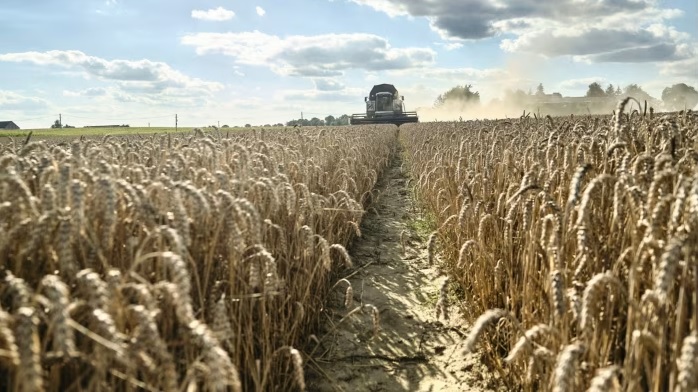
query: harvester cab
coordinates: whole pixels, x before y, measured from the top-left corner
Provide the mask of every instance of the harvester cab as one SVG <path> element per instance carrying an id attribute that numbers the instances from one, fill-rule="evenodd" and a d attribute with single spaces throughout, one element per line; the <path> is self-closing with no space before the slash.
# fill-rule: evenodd
<path id="1" fill-rule="evenodd" d="M 416 112 L 409 112 L 405 110 L 404 97 L 399 95 L 394 86 L 390 84 L 380 84 L 374 86 L 370 92 L 369 96 L 365 97 L 366 109 L 366 113 L 353 114 L 350 120 L 350 124 L 354 125 L 363 124 L 391 124 L 400 125 L 406 123 L 413 123 L 418 122 L 418 117 Z"/>

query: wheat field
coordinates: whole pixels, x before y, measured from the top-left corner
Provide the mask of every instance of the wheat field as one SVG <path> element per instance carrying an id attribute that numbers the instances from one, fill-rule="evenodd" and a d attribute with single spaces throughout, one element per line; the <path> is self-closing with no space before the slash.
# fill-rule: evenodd
<path id="1" fill-rule="evenodd" d="M 553 118 L 523 116 L 519 119 L 377 126 L 253 130 L 230 133 L 194 131 L 183 134 L 46 140 L 15 139 L 0 145 L 0 391 L 50 391 L 253 391 L 306 390 L 304 372 L 326 298 L 340 271 L 353 265 L 348 246 L 361 234 L 360 225 L 373 197 L 373 187 L 393 156 L 402 150 L 414 195 L 433 231 L 427 242 L 428 259 L 448 276 L 436 305 L 437 315 L 456 314 L 463 319 L 463 352 L 481 351 L 488 366 L 513 391 L 689 391 L 698 389 L 698 320 L 696 287 L 698 280 L 698 116 L 690 112 L 662 114 L 632 110 L 624 99 L 613 115 Z"/>
<path id="2" fill-rule="evenodd" d="M 698 139 L 698 117 L 693 113 L 663 114 L 627 109 L 629 99 L 620 102 L 614 116 L 547 118 L 524 117 L 512 120 L 406 126 L 401 128 L 417 196 L 436 224 L 432 243 L 461 298 L 459 307 L 473 324 L 463 345 L 465 351 L 484 350 L 489 364 L 506 382 L 510 390 L 595 391 L 698 391 L 698 319 L 696 289 L 698 278 Z"/>
<path id="3" fill-rule="evenodd" d="M 395 129 L 381 126 L 354 128 L 253 131 L 230 134 L 195 132 L 187 134 L 128 137 L 80 138 L 71 142 L 23 139 L 0 144 L 0 390 L 25 391 L 94 391 L 107 390 L 196 391 L 263 391 L 304 389 L 302 344 L 318 319 L 331 272 L 352 263 L 344 247 L 358 234 L 366 200 L 394 148 Z"/>

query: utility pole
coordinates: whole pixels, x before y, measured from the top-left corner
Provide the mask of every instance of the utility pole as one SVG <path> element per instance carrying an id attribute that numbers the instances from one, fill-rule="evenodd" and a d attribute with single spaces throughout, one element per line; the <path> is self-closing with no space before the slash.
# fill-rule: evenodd
<path id="1" fill-rule="evenodd" d="M 179 115 L 175 114 L 175 126 L 177 132 L 178 126 L 178 116 Z"/>
<path id="2" fill-rule="evenodd" d="M 301 120 L 303 120 L 303 113 L 301 110 Z"/>
<path id="3" fill-rule="evenodd" d="M 218 128 L 220 128 L 220 121 L 217 121 L 218 124 Z"/>
<path id="4" fill-rule="evenodd" d="M 59 124 L 62 128 L 62 114 L 59 113 Z"/>

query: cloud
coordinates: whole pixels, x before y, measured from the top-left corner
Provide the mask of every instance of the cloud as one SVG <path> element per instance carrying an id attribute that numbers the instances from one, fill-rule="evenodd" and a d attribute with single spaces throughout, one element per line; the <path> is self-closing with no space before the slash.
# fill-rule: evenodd
<path id="1" fill-rule="evenodd" d="M 692 55 L 686 57 L 686 59 L 674 62 L 665 63 L 660 65 L 660 74 L 664 76 L 671 77 L 686 83 L 691 84 L 698 85 L 698 46 L 692 50 Z"/>
<path id="2" fill-rule="evenodd" d="M 438 42 L 434 44 L 436 45 L 444 48 L 445 50 L 450 51 L 462 48 L 464 43 L 460 42 Z"/>
<path id="3" fill-rule="evenodd" d="M 48 102 L 41 98 L 29 97 L 10 91 L 4 91 L 0 90 L 0 110 L 11 111 L 19 111 L 28 112 L 44 110 L 48 108 L 49 106 Z"/>
<path id="4" fill-rule="evenodd" d="M 660 44 L 622 49 L 615 51 L 582 57 L 586 60 L 593 62 L 611 62 L 632 63 L 666 61 L 681 59 L 676 45 L 662 43 Z"/>
<path id="5" fill-rule="evenodd" d="M 469 81 L 489 79 L 504 78 L 508 76 L 506 71 L 498 68 L 479 69 L 475 68 L 438 68 L 434 67 L 421 70 L 418 77 L 424 79 L 435 79 L 444 80 L 461 83 Z M 407 76 L 412 75 L 408 72 L 396 71 L 395 74 Z"/>
<path id="6" fill-rule="evenodd" d="M 63 90 L 63 96 L 70 97 L 98 97 L 107 95 L 108 90 L 105 88 L 98 87 L 96 88 L 89 88 L 82 90 Z"/>
<path id="7" fill-rule="evenodd" d="M 258 6 L 256 6 L 255 11 L 256 9 L 256 13 L 260 16 L 263 16 L 267 13 L 266 12 L 262 7 Z"/>
<path id="8" fill-rule="evenodd" d="M 554 21 L 570 22 L 604 17 L 621 13 L 634 13 L 653 8 L 654 0 L 560 0 L 553 2 L 543 2 L 536 0 L 471 0 L 467 1 L 457 0 L 434 0 L 427 2 L 419 0 L 351 0 L 355 3 L 370 7 L 392 16 L 403 15 L 429 18 L 432 28 L 448 37 L 467 39 L 477 39 L 494 36 L 500 31 L 494 26 L 498 23 L 518 20 L 519 24 L 536 18 Z"/>
<path id="9" fill-rule="evenodd" d="M 317 90 L 322 91 L 335 91 L 342 90 L 347 86 L 340 82 L 335 79 L 329 78 L 317 78 L 313 80 L 313 81 Z"/>
<path id="10" fill-rule="evenodd" d="M 188 76 L 172 68 L 168 64 L 145 59 L 139 60 L 108 60 L 93 56 L 89 56 L 80 51 L 62 51 L 54 50 L 45 52 L 24 52 L 0 54 L 0 61 L 11 62 L 26 62 L 44 66 L 59 66 L 64 68 L 80 70 L 88 78 L 94 77 L 106 81 L 117 81 L 123 88 L 133 88 L 138 87 L 153 93 L 160 93 L 169 89 L 186 89 L 196 93 L 209 93 L 221 90 L 223 85 L 216 82 L 210 82 Z"/>
<path id="11" fill-rule="evenodd" d="M 246 74 L 242 71 L 239 69 L 242 67 L 238 66 L 233 66 L 233 74 L 238 75 L 236 76 L 244 77 Z"/>
<path id="12" fill-rule="evenodd" d="M 655 38 L 650 32 L 631 32 L 626 30 L 593 28 L 585 31 L 574 30 L 561 33 L 551 30 L 543 30 L 522 35 L 517 40 L 502 40 L 502 49 L 512 52 L 536 52 L 545 56 L 582 55 L 595 54 L 619 50 L 629 47 L 645 46 L 655 42 Z"/>
<path id="13" fill-rule="evenodd" d="M 636 62 L 663 61 L 662 56 L 670 56 L 670 60 L 679 60 L 678 47 L 691 36 L 666 25 L 666 20 L 682 15 L 682 10 L 662 8 L 657 0 L 564 0 L 550 1 L 528 0 L 432 0 L 427 2 L 420 0 L 350 0 L 353 2 L 393 16 L 424 17 L 429 21 L 431 28 L 447 40 L 477 40 L 502 36 L 513 36 L 502 41 L 502 48 L 510 52 L 539 53 L 548 56 L 589 56 L 577 60 L 600 62 Z"/>
<path id="14" fill-rule="evenodd" d="M 351 88 L 346 88 L 339 90 L 321 90 L 316 88 L 312 90 L 283 90 L 276 94 L 277 101 L 288 102 L 325 102 L 338 103 L 336 102 L 352 103 L 363 102 L 363 98 L 366 93 L 365 89 Z"/>
<path id="15" fill-rule="evenodd" d="M 409 7 L 409 1 L 376 0 L 349 0 L 360 5 L 368 6 L 373 9 L 377 11 L 383 12 L 391 17 L 404 16 L 410 16 L 411 14 Z"/>
<path id="16" fill-rule="evenodd" d="M 596 23 L 602 19 L 619 14 L 636 14 L 643 11 L 654 10 L 654 0 L 619 0 L 607 1 L 585 0 L 561 0 L 553 2 L 545 2 L 534 0 L 500 0 L 496 1 L 486 0 L 434 0 L 427 2 L 420 0 L 350 0 L 355 3 L 367 6 L 392 16 L 405 15 L 427 17 L 433 29 L 448 37 L 467 39 L 477 39 L 491 37 L 499 33 L 508 32 L 500 30 L 508 23 L 515 23 L 511 27 L 521 27 L 536 19 L 551 22 L 559 21 L 561 25 L 583 21 Z"/>
<path id="17" fill-rule="evenodd" d="M 310 36 L 291 36 L 282 38 L 278 36 L 253 31 L 238 33 L 197 33 L 185 35 L 181 40 L 182 44 L 195 47 L 196 53 L 200 55 L 218 53 L 233 57 L 237 63 L 270 67 L 275 73 L 283 75 L 317 77 L 340 76 L 345 70 L 358 69 L 377 71 L 426 67 L 434 64 L 435 52 L 429 48 L 393 48 L 385 38 L 369 34 L 330 34 Z"/>
<path id="18" fill-rule="evenodd" d="M 195 19 L 210 21 L 224 21 L 232 19 L 235 15 L 234 11 L 230 11 L 220 6 L 214 9 L 205 10 L 191 10 L 191 17 Z"/>
<path id="19" fill-rule="evenodd" d="M 595 62 L 638 62 L 667 61 L 681 59 L 680 44 L 665 40 L 675 36 L 663 29 L 630 31 L 630 30 L 592 28 L 585 30 L 543 30 L 524 34 L 515 40 L 504 39 L 501 45 L 504 50 L 511 52 L 529 52 L 551 57 L 570 55 L 578 61 Z"/>

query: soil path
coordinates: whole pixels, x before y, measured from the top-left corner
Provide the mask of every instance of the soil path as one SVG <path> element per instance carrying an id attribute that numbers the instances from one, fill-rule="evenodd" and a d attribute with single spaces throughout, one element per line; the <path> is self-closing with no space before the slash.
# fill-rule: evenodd
<path id="1" fill-rule="evenodd" d="M 339 282 L 328 300 L 327 319 L 320 343 L 314 349 L 308 373 L 308 391 L 392 391 L 491 391 L 496 384 L 481 363 L 479 354 L 462 355 L 462 343 L 466 330 L 458 314 L 452 314 L 450 321 L 436 318 L 436 306 L 441 286 L 446 278 L 427 262 L 426 239 L 423 233 L 417 233 L 419 216 L 407 185 L 408 177 L 402 166 L 402 152 L 400 148 L 377 183 L 377 196 L 361 226 L 362 235 L 349 250 L 354 262 L 354 268 L 345 275 L 353 288 L 353 305 L 345 307 L 346 282 Z M 377 309 L 380 321 L 380 330 L 374 335 L 373 317 Z"/>

